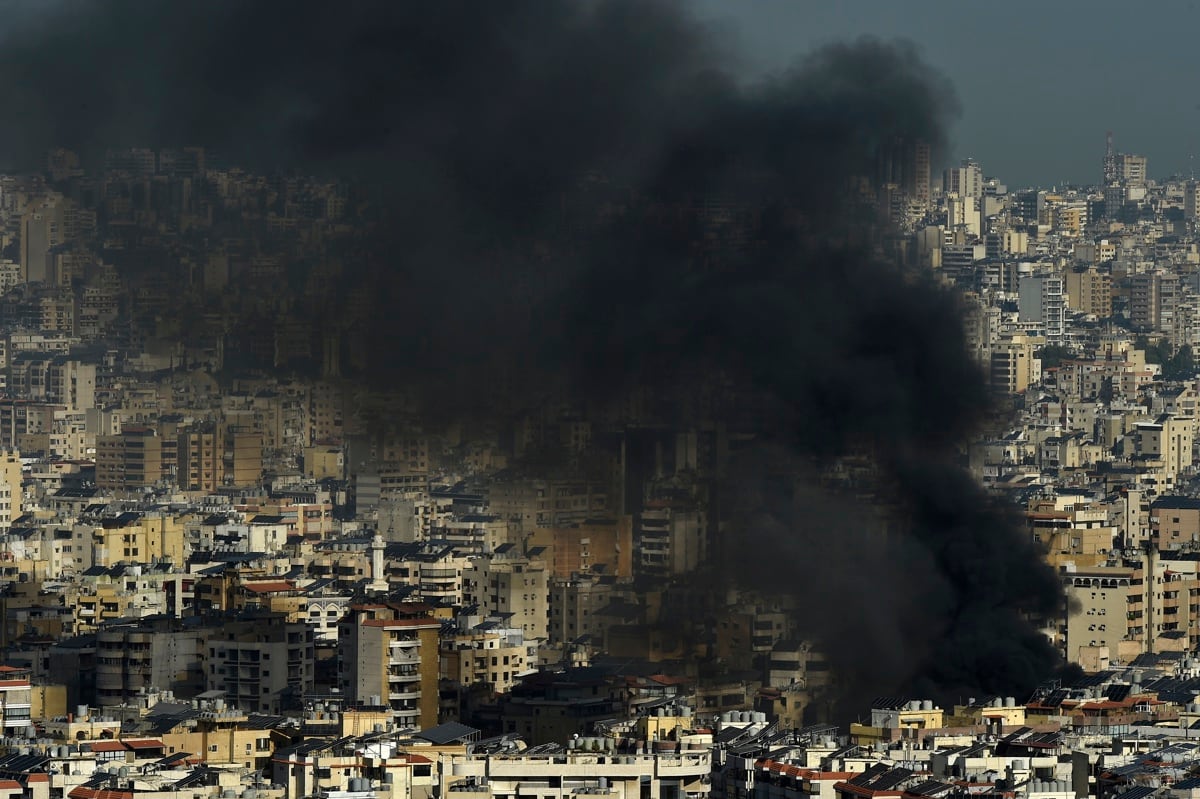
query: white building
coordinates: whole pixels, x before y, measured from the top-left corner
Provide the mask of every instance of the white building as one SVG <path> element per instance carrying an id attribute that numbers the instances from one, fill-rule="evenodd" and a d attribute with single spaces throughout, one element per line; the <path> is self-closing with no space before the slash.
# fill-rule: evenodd
<path id="1" fill-rule="evenodd" d="M 1066 329 L 1066 310 L 1067 300 L 1064 287 L 1064 281 L 1062 275 L 1042 274 L 1021 277 L 1018 286 L 1018 309 L 1020 321 L 1041 323 L 1047 343 L 1052 344 L 1062 344 Z"/>

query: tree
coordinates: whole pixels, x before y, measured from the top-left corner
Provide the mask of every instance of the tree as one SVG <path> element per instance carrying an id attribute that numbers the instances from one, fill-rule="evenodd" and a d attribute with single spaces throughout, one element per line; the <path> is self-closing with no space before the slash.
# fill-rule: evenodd
<path id="1" fill-rule="evenodd" d="M 1043 369 L 1049 369 L 1059 367 L 1063 361 L 1073 357 L 1074 353 L 1067 347 L 1059 344 L 1051 344 L 1039 349 L 1036 353 L 1036 357 L 1041 360 Z"/>
<path id="2" fill-rule="evenodd" d="M 1135 340 L 1135 347 L 1145 353 L 1145 359 L 1147 364 L 1161 364 L 1165 365 L 1171 358 L 1171 354 L 1170 345 L 1165 341 L 1161 341 L 1154 343 L 1150 343 L 1149 339 L 1145 336 L 1138 336 Z"/>
<path id="3" fill-rule="evenodd" d="M 1192 350 L 1188 344 L 1179 349 L 1176 353 L 1163 362 L 1163 379 L 1170 381 L 1179 381 L 1191 379 L 1196 376 L 1196 365 Z"/>

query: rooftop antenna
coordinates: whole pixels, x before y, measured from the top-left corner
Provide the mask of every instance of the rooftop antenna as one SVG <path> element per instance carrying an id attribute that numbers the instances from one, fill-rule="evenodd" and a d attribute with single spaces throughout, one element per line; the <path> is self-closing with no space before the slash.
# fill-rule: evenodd
<path id="1" fill-rule="evenodd" d="M 1110 185 L 1115 181 L 1117 176 L 1116 163 L 1116 157 L 1113 134 L 1111 130 L 1106 132 L 1106 147 L 1103 165 L 1104 171 L 1104 178 L 1106 185 Z"/>

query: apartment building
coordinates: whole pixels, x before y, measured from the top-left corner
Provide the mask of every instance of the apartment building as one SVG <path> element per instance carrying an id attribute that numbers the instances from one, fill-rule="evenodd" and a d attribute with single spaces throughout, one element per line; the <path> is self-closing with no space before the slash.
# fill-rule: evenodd
<path id="1" fill-rule="evenodd" d="M 130 703 L 151 689 L 170 690 L 184 697 L 193 696 L 205 689 L 205 679 L 202 668 L 203 631 L 195 628 L 188 629 L 176 618 L 159 618 L 107 625 L 96 632 L 95 677 L 96 703 L 103 707 L 112 707 Z"/>
<path id="2" fill-rule="evenodd" d="M 208 690 L 224 692 L 227 702 L 247 712 L 275 713 L 301 707 L 303 696 L 313 690 L 315 664 L 314 629 L 304 622 L 290 622 L 284 613 L 246 611 L 216 627 L 205 629 L 201 661 Z"/>
<path id="3" fill-rule="evenodd" d="M 439 637 L 441 622 L 429 615 L 427 606 L 414 603 L 408 607 L 403 604 L 353 605 L 338 624 L 339 659 L 338 664 L 338 685 L 347 702 L 358 705 L 389 708 L 395 725 L 402 728 L 434 726 L 438 720 Z"/>
<path id="4" fill-rule="evenodd" d="M 531 654 L 520 629 L 499 627 L 477 628 L 456 632 L 443 638 L 440 646 L 441 676 L 463 686 L 486 685 L 489 690 L 496 693 L 508 693 L 525 673 L 536 666 L 536 650 Z"/>
<path id="5" fill-rule="evenodd" d="M 589 738 L 587 750 L 574 749 L 566 754 L 502 754 L 479 756 L 456 756 L 448 759 L 448 770 L 453 776 L 448 779 L 446 789 L 456 799 L 493 799 L 520 795 L 524 786 L 544 786 L 537 794 L 546 799 L 563 799 L 583 795 L 600 795 L 615 799 L 699 799 L 709 796 L 711 753 L 707 748 L 698 746 L 695 750 L 645 754 L 618 754 L 605 739 Z"/>
<path id="6" fill-rule="evenodd" d="M 474 559 L 463 575 L 463 598 L 465 603 L 477 605 L 484 615 L 498 615 L 510 618 L 512 626 L 520 628 L 528 641 L 548 638 L 549 569 L 545 560 L 518 555 L 513 547 L 505 544 L 490 558 Z"/>
<path id="7" fill-rule="evenodd" d="M 1162 414 L 1152 422 L 1139 423 L 1135 426 L 1137 455 L 1143 458 L 1161 461 L 1163 473 L 1169 483 L 1173 483 L 1182 475 L 1191 469 L 1194 462 L 1194 420 Z"/>
<path id="8" fill-rule="evenodd" d="M 993 390 L 1010 394 L 1020 394 L 1041 378 L 1041 362 L 1037 359 L 1035 354 L 1039 348 L 1045 345 L 1046 339 L 1041 336 L 1012 335 L 1001 339 L 993 345 L 990 357 L 989 381 Z"/>
<path id="9" fill-rule="evenodd" d="M 0 450 L 0 530 L 7 530 L 15 519 L 19 518 L 22 514 L 23 506 L 22 465 L 19 451 L 13 450 Z"/>
<path id="10" fill-rule="evenodd" d="M 1101 320 L 1112 316 L 1112 280 L 1110 274 L 1098 271 L 1094 266 L 1083 269 L 1071 269 L 1066 272 L 1065 288 L 1068 306 L 1070 309 L 1095 316 Z"/>
<path id="11" fill-rule="evenodd" d="M 528 538 L 529 546 L 544 547 L 549 554 L 552 567 L 552 576 L 560 578 L 597 571 L 621 577 L 631 577 L 633 573 L 634 543 L 632 517 L 624 516 L 617 519 L 593 519 L 566 527 L 537 527 Z"/>
<path id="12" fill-rule="evenodd" d="M 1164 496 L 1154 499 L 1149 505 L 1150 540 L 1160 552 L 1183 549 L 1193 550 L 1200 549 L 1200 500 L 1182 496 Z"/>
<path id="13" fill-rule="evenodd" d="M 162 463 L 163 451 L 162 440 L 153 429 L 146 427 L 126 427 L 118 435 L 103 435 L 97 437 L 96 471 L 96 483 L 99 488 L 119 492 L 137 492 L 158 482 L 163 476 Z"/>

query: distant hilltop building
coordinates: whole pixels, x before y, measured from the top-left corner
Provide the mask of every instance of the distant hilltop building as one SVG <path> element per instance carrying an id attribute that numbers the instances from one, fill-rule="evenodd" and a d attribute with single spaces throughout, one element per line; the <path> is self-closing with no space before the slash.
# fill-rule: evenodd
<path id="1" fill-rule="evenodd" d="M 1148 179 L 1147 160 L 1146 156 L 1117 152 L 1114 147 L 1112 132 L 1107 133 L 1106 148 L 1103 164 L 1104 201 L 1105 215 L 1110 219 L 1120 219 L 1127 205 L 1143 203 L 1147 197 L 1147 183 Z"/>
<path id="2" fill-rule="evenodd" d="M 1143 186 L 1147 179 L 1147 160 L 1145 156 L 1119 152 L 1115 150 L 1112 131 L 1106 135 L 1106 148 L 1103 164 L 1104 186 L 1120 185 Z"/>

